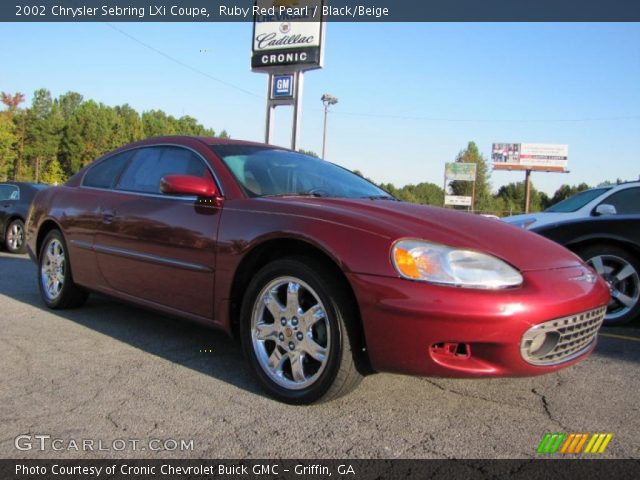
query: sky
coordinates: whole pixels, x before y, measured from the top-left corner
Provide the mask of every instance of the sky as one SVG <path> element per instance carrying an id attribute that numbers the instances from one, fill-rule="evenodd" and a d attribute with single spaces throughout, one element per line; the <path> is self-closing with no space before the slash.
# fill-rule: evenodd
<path id="1" fill-rule="evenodd" d="M 569 144 L 569 174 L 533 172 L 532 179 L 536 188 L 551 194 L 563 183 L 595 185 L 605 180 L 632 180 L 640 177 L 640 37 L 640 23 L 330 23 L 327 27 L 324 68 L 305 73 L 300 148 L 321 152 L 323 109 L 320 97 L 327 92 L 340 99 L 329 114 L 326 159 L 352 169 L 358 169 L 377 182 L 391 182 L 398 186 L 426 181 L 442 185 L 445 162 L 453 161 L 470 140 L 475 142 L 487 159 L 493 142 Z M 56 96 L 71 90 L 110 106 L 127 103 L 139 110 L 161 109 L 176 116 L 190 115 L 217 131 L 226 130 L 232 138 L 264 141 L 267 76 L 250 70 L 252 23 L 100 23 L 0 24 L 0 91 L 26 93 L 28 103 L 34 90 L 47 87 Z M 289 147 L 292 111 L 288 106 L 276 109 L 274 143 Z M 523 180 L 524 172 L 492 172 L 491 181 L 494 191 L 504 184 Z"/>

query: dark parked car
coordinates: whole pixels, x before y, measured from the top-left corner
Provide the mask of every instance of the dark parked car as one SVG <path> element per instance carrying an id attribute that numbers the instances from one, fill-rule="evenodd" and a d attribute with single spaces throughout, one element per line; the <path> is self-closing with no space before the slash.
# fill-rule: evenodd
<path id="1" fill-rule="evenodd" d="M 47 185 L 30 183 L 15 182 L 0 183 L 0 236 L 1 244 L 11 253 L 26 253 L 25 228 L 25 222 L 30 205 L 36 193 L 40 190 L 47 187 Z"/>
<path id="2" fill-rule="evenodd" d="M 273 146 L 212 138 L 168 137 L 131 144 L 103 157 L 73 176 L 65 185 L 40 192 L 34 200 L 27 229 L 29 253 L 38 265 L 38 283 L 44 303 L 52 309 L 82 305 L 89 291 L 100 292 L 151 308 L 211 325 L 239 337 L 250 366 L 264 387 L 274 396 L 290 403 L 305 403 L 337 397 L 356 385 L 364 372 L 372 370 L 453 377 L 527 376 L 552 372 L 581 360 L 591 352 L 610 297 L 606 284 L 575 255 L 551 241 L 508 224 L 465 213 L 401 202 L 358 175 L 325 161 Z"/>
<path id="3" fill-rule="evenodd" d="M 609 215 L 549 224 L 531 230 L 565 246 L 579 255 L 605 279 L 611 291 L 611 299 L 604 322 L 609 325 L 629 323 L 640 316 L 640 214 L 632 215 Z"/>

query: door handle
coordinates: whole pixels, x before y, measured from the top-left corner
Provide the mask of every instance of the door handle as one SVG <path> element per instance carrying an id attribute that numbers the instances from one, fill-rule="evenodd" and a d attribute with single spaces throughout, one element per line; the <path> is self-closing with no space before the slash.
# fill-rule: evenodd
<path id="1" fill-rule="evenodd" d="M 110 209 L 103 209 L 101 213 L 102 213 L 102 222 L 105 224 L 111 224 L 116 217 L 116 213 L 117 214 L 116 210 Z"/>

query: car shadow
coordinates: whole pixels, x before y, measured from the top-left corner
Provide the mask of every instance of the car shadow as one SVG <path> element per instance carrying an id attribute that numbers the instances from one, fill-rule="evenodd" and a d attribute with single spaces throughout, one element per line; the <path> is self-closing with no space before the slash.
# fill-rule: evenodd
<path id="1" fill-rule="evenodd" d="M 25 256 L 9 256 L 2 254 L 0 258 L 0 298 L 6 296 L 30 306 L 76 323 L 161 358 L 223 381 L 256 395 L 267 396 L 260 388 L 245 363 L 239 343 L 223 332 L 182 319 L 174 318 L 147 310 L 97 294 L 92 294 L 82 307 L 69 310 L 50 310 L 42 303 L 36 281 L 36 266 Z"/>

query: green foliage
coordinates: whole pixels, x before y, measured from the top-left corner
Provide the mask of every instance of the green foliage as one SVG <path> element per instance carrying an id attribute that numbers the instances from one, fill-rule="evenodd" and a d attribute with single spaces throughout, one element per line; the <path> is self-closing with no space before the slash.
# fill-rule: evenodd
<path id="1" fill-rule="evenodd" d="M 486 213 L 494 213 L 501 207 L 495 200 L 491 193 L 490 172 L 487 162 L 479 150 L 475 142 L 470 141 L 465 150 L 460 151 L 455 160 L 456 162 L 467 163 L 475 163 L 477 167 L 475 187 L 475 193 L 473 182 L 463 181 L 453 181 L 450 185 L 453 195 L 470 196 L 474 196 L 474 210 Z"/>
<path id="2" fill-rule="evenodd" d="M 424 182 L 415 185 L 411 183 L 400 188 L 396 188 L 392 183 L 386 183 L 379 184 L 379 187 L 401 200 L 414 203 L 429 205 L 441 206 L 443 205 L 444 197 L 443 188 L 432 183 Z"/>
<path id="3" fill-rule="evenodd" d="M 180 135 L 214 136 L 216 132 L 201 125 L 195 118 L 188 116 L 177 118 L 158 110 L 153 110 L 140 114 L 128 104 L 112 107 L 90 100 L 85 100 L 78 92 L 67 92 L 54 100 L 47 89 L 35 90 L 30 108 L 19 108 L 25 97 L 20 93 L 13 95 L 2 92 L 0 98 L 7 110 L 0 112 L 0 179 L 6 178 L 30 181 L 43 181 L 49 183 L 60 183 L 100 156 L 109 151 L 129 143 L 153 136 Z M 223 131 L 221 136 L 228 137 L 227 131 Z"/>
<path id="4" fill-rule="evenodd" d="M 309 150 L 299 149 L 298 152 L 315 158 L 319 158 L 319 155 L 317 154 L 313 151 Z M 362 176 L 361 174 L 360 176 Z"/>
<path id="5" fill-rule="evenodd" d="M 554 194 L 550 201 L 549 205 L 545 206 L 546 208 L 574 195 L 582 191 L 592 188 L 585 183 L 578 184 L 580 185 L 571 186 L 564 184 L 559 187 Z"/>
<path id="6" fill-rule="evenodd" d="M 13 167 L 15 159 L 15 149 L 17 138 L 15 134 L 15 126 L 8 112 L 0 112 L 0 181 L 4 181 L 8 179 Z"/>
<path id="7" fill-rule="evenodd" d="M 46 166 L 42 175 L 41 179 L 41 183 L 44 183 L 52 185 L 58 185 L 64 183 L 66 179 L 65 174 L 60 163 L 57 158 L 53 158 Z"/>
<path id="8" fill-rule="evenodd" d="M 525 181 L 514 182 L 501 186 L 494 198 L 498 204 L 500 212 L 505 215 L 518 214 L 524 212 L 525 194 Z M 547 195 L 542 192 L 538 192 L 532 182 L 531 189 L 530 212 L 538 212 L 545 208 L 549 200 Z"/>

